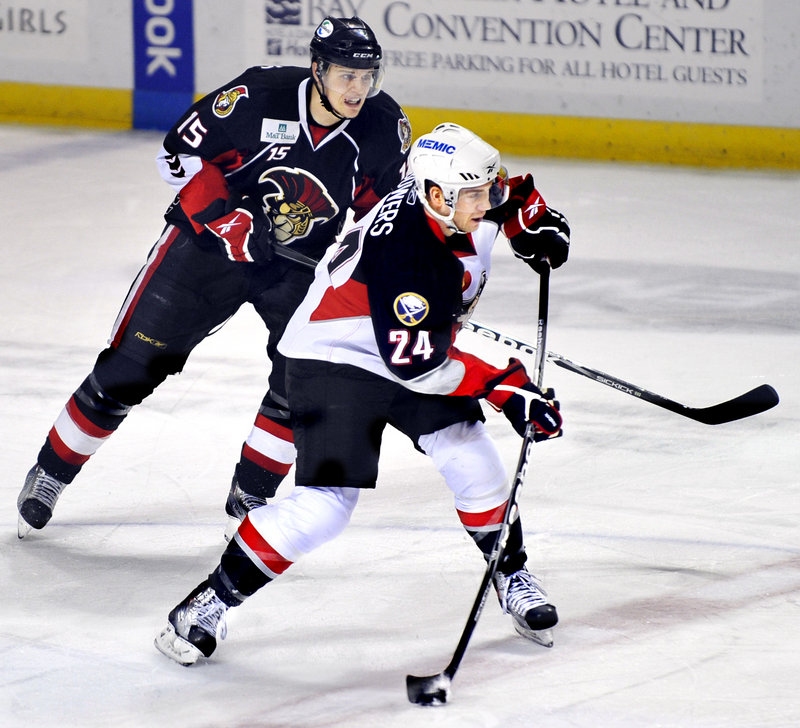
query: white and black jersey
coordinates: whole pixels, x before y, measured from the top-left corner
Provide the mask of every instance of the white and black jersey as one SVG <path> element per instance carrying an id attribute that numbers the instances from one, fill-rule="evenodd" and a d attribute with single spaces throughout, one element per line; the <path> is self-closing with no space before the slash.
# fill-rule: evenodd
<path id="1" fill-rule="evenodd" d="M 437 223 L 427 216 L 417 197 L 413 177 L 408 177 L 363 219 L 346 227 L 318 265 L 315 278 L 304 300 L 291 319 L 278 348 L 286 357 L 353 365 L 400 383 L 417 393 L 476 397 L 484 393 L 488 380 L 497 375 L 498 369 L 452 346 L 461 321 L 468 317 L 490 273 L 490 258 L 499 225 L 484 220 L 474 233 L 445 236 Z"/>

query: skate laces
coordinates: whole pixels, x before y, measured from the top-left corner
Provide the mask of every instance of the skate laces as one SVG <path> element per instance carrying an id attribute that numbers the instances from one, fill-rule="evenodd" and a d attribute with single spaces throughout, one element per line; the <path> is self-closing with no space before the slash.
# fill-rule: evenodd
<path id="1" fill-rule="evenodd" d="M 227 635 L 227 627 L 225 616 L 228 607 L 217 595 L 213 588 L 209 587 L 190 601 L 186 608 L 187 623 L 198 626 L 208 633 L 223 641 Z"/>
<path id="2" fill-rule="evenodd" d="M 30 486 L 27 483 L 20 494 L 18 501 L 18 506 L 27 500 L 34 499 L 44 504 L 52 511 L 58 499 L 66 484 L 51 476 L 39 466 L 36 466 Z"/>
<path id="3" fill-rule="evenodd" d="M 235 516 L 241 520 L 252 510 L 267 503 L 267 499 L 245 492 L 239 485 L 237 481 L 230 494 L 228 506 L 234 511 Z"/>
<path id="4" fill-rule="evenodd" d="M 512 613 L 523 616 L 532 609 L 547 604 L 547 595 L 538 579 L 524 568 L 508 575 L 497 572 L 496 577 L 496 584 L 501 605 L 504 613 Z"/>
<path id="5" fill-rule="evenodd" d="M 244 492 L 237 485 L 236 498 L 238 503 L 242 505 L 247 512 L 261 506 L 266 504 L 266 499 Z"/>

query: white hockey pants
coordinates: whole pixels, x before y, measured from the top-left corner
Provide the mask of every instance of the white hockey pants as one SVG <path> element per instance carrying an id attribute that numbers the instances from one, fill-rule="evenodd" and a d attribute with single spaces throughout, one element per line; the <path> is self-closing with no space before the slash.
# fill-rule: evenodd
<path id="1" fill-rule="evenodd" d="M 509 489 L 504 466 L 497 450 L 481 422 L 456 424 L 420 438 L 420 447 L 431 458 L 452 492 L 457 510 L 466 513 L 482 513 L 498 507 L 507 500 Z M 248 517 L 251 523 L 265 541 L 286 560 L 294 562 L 300 557 L 339 535 L 347 525 L 358 501 L 359 489 L 296 486 L 286 498 L 251 511 Z"/>

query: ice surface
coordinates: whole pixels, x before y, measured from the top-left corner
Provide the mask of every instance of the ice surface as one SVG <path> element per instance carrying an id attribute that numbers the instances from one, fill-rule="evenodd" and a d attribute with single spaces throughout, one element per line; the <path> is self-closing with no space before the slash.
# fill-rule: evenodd
<path id="1" fill-rule="evenodd" d="M 223 548 L 224 504 L 232 468 L 260 401 L 266 381 L 263 326 L 248 308 L 197 349 L 182 375 L 172 378 L 132 415 L 64 493 L 49 527 L 18 541 L 15 498 L 54 418 L 104 346 L 118 307 L 162 226 L 161 215 L 171 197 L 153 162 L 161 134 L 0 127 L 2 242 L 0 365 L 5 478 L 1 490 L 0 726 L 152 726 L 310 728 L 433 728 L 627 727 L 774 728 L 800 725 L 800 471 L 799 462 L 800 177 L 796 174 L 688 169 L 513 158 L 511 172 L 532 169 L 547 202 L 567 213 L 573 228 L 572 260 L 552 275 L 549 349 L 687 404 L 703 407 L 768 382 L 781 393 L 781 405 L 755 418 L 716 427 L 695 423 L 550 365 L 545 378 L 562 400 L 566 437 L 537 446 L 521 504 L 532 570 L 542 576 L 561 616 L 552 650 L 519 638 L 494 601 L 488 603 L 444 708 L 425 710 L 406 701 L 405 675 L 438 673 L 450 659 L 481 577 L 483 563 L 453 513 L 448 492 L 428 461 L 395 434 L 387 434 L 379 488 L 363 496 L 349 528 L 337 540 L 309 556 L 231 615 L 228 638 L 208 663 L 187 669 L 168 662 L 151 644 L 171 608 L 214 567 Z M 536 277 L 498 247 L 493 274 L 475 318 L 524 339 L 535 340 Z M 512 469 L 520 442 L 502 417 L 489 413 L 489 425 Z M 471 345 L 500 363 L 510 352 L 473 338 Z"/>

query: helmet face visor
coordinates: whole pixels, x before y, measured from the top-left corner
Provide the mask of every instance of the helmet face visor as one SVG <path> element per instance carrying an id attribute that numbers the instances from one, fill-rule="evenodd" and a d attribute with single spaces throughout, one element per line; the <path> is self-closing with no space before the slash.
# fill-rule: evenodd
<path id="1" fill-rule="evenodd" d="M 485 190 L 485 194 L 490 210 L 504 203 L 508 198 L 509 191 L 507 185 L 508 174 L 506 168 L 502 165 L 498 167 L 496 176 L 483 185 L 489 184 L 488 189 Z M 458 208 L 458 204 L 462 197 L 480 188 L 463 182 L 461 185 L 449 185 L 447 191 L 443 190 L 445 197 L 449 205 Z"/>
<path id="2" fill-rule="evenodd" d="M 378 93 L 383 79 L 383 64 L 379 62 L 377 67 L 359 68 L 330 63 L 323 61 L 318 61 L 317 75 L 327 92 L 344 95 L 352 94 L 365 98 L 372 97 Z"/>
<path id="3" fill-rule="evenodd" d="M 496 176 L 489 191 L 489 201 L 492 209 L 502 204 L 508 199 L 509 191 L 507 183 L 508 177 L 507 169 L 503 165 L 499 165 L 497 176 Z"/>

